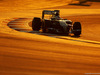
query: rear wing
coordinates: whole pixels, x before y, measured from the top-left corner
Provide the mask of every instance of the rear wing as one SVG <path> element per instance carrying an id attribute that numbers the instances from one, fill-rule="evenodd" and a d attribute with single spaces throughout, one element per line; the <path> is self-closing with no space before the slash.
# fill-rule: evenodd
<path id="1" fill-rule="evenodd" d="M 52 11 L 48 10 L 43 10 L 42 15 L 42 19 L 44 19 L 44 16 L 45 14 L 50 15 L 54 15 L 56 13 L 60 14 L 58 13 L 61 11 L 57 10 Z"/>

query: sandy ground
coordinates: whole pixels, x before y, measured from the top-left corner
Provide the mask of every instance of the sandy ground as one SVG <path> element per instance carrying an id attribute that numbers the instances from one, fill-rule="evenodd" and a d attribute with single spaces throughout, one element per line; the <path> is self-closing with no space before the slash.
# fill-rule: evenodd
<path id="1" fill-rule="evenodd" d="M 1 13 L 0 19 L 1 17 L 0 24 L 0 75 L 83 75 L 87 73 L 100 73 L 100 38 L 100 28 L 99 30 L 100 21 L 99 23 L 100 17 L 100 2 L 93 2 L 91 6 L 67 5 L 71 1 L 69 0 L 65 2 L 65 0 L 62 0 L 62 4 L 60 0 L 50 0 L 52 1 L 44 0 L 39 0 L 35 1 L 31 0 L 25 0 L 23 3 L 23 0 L 11 0 L 9 1 L 5 0 L 1 0 L 0 7 L 0 15 Z M 32 20 L 34 16 L 41 17 L 41 11 L 45 9 L 51 9 L 51 10 L 55 9 L 59 9 L 61 12 L 61 17 L 64 18 L 70 19 L 75 22 L 76 21 L 78 21 L 82 23 L 82 34 L 81 36 L 77 38 L 69 36 L 59 36 L 51 34 L 47 34 L 31 33 L 32 29 L 29 25 L 29 24 Z M 39 2 L 41 3 L 36 3 Z"/>

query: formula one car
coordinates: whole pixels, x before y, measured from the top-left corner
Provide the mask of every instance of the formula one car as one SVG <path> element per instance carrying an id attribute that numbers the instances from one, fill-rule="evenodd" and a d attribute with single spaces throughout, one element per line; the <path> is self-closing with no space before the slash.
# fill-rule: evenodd
<path id="1" fill-rule="evenodd" d="M 42 15 L 42 19 L 37 17 L 34 17 L 33 21 L 32 22 L 32 27 L 33 31 L 37 31 L 42 30 L 43 33 L 55 33 L 60 34 L 69 35 L 69 33 L 76 35 L 74 36 L 79 36 L 81 33 L 81 23 L 80 22 L 76 22 L 73 24 L 71 20 L 64 19 L 60 18 L 59 13 L 61 11 L 57 10 L 52 11 L 48 10 L 43 10 Z M 49 15 L 49 19 L 46 19 L 48 18 L 44 16 L 46 15 Z"/>

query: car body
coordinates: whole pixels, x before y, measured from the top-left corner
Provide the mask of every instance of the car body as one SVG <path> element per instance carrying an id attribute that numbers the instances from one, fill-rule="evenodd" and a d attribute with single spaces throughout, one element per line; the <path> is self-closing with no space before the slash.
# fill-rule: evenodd
<path id="1" fill-rule="evenodd" d="M 42 32 L 45 33 L 54 33 L 58 34 L 69 35 L 69 33 L 71 33 L 75 35 L 75 36 L 79 36 L 81 33 L 81 26 L 80 22 L 76 22 L 73 24 L 74 23 L 70 20 L 60 18 L 59 14 L 59 10 L 49 11 L 51 10 L 44 10 L 42 13 L 42 19 L 37 17 L 34 17 L 33 21 L 32 22 L 32 27 L 34 31 L 40 31 L 38 30 L 42 29 Z M 45 15 L 52 15 L 48 18 L 50 19 L 45 18 Z"/>

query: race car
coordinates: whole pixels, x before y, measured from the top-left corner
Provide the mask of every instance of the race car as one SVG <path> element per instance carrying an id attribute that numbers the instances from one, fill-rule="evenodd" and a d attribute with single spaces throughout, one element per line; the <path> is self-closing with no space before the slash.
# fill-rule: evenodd
<path id="1" fill-rule="evenodd" d="M 76 35 L 74 36 L 79 36 L 81 33 L 81 23 L 79 22 L 74 22 L 74 23 L 70 20 L 60 18 L 59 13 L 61 11 L 57 10 L 52 10 L 54 11 L 48 10 L 43 10 L 42 14 L 42 18 L 34 17 L 34 18 L 32 22 L 32 27 L 33 31 L 38 31 L 42 30 L 43 33 L 54 33 L 58 34 L 69 35 L 69 33 L 72 34 Z M 48 17 L 44 15 L 49 15 L 49 17 Z"/>

